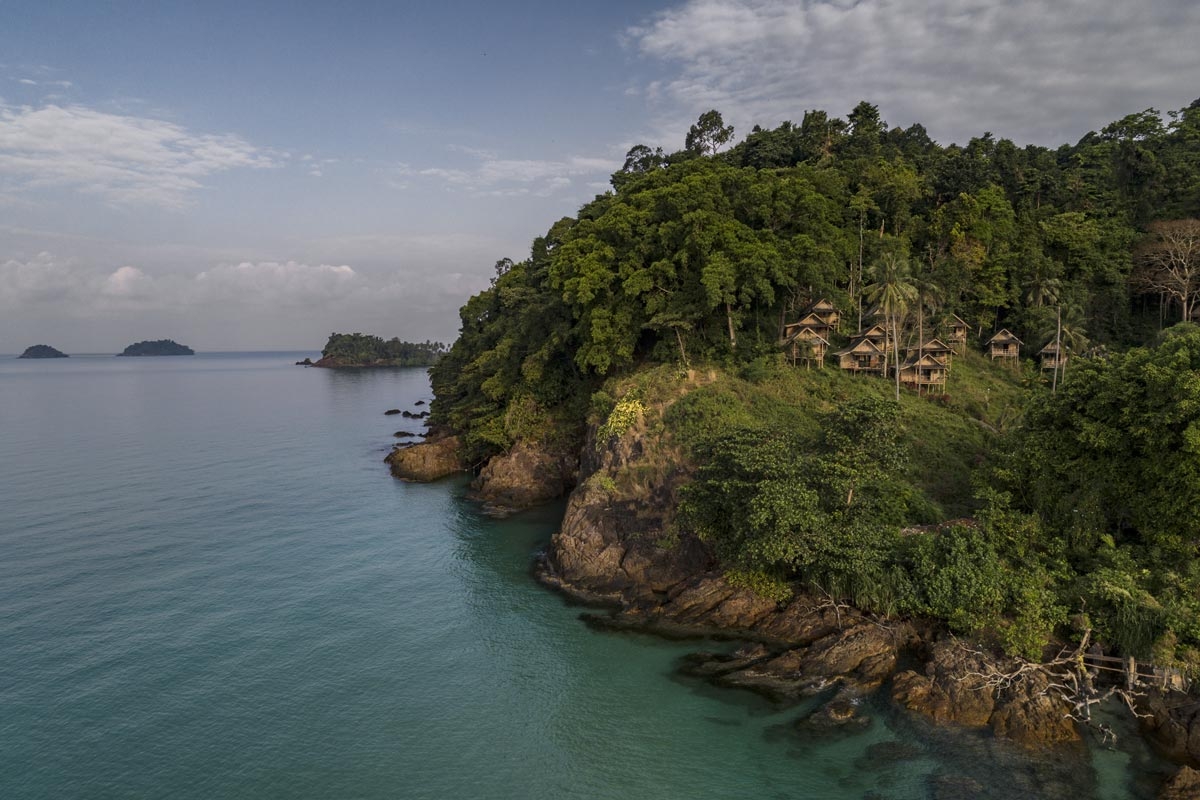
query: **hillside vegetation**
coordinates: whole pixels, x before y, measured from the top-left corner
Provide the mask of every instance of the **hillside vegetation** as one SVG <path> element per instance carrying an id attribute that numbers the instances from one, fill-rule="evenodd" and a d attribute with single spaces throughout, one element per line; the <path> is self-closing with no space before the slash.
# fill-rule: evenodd
<path id="1" fill-rule="evenodd" d="M 639 423 L 660 425 L 690 481 L 680 491 L 678 524 L 706 540 L 732 578 L 783 601 L 797 584 L 878 611 L 931 616 L 1030 656 L 1066 631 L 1070 614 L 1117 651 L 1192 664 L 1200 642 L 1200 569 L 1196 568 L 1200 483 L 1194 463 L 1200 406 L 1191 389 L 1200 382 L 1200 334 L 1187 325 L 1160 332 L 1188 316 L 1200 290 L 1200 196 L 1200 101 L 1164 117 L 1148 109 L 1057 149 L 1017 145 L 986 133 L 962 146 L 936 144 L 921 127 L 888 128 L 873 105 L 861 103 L 842 121 L 817 110 L 720 151 L 733 134 L 714 111 L 701 117 L 677 154 L 636 146 L 606 192 L 534 240 L 528 259 L 498 261 L 492 285 L 462 307 L 460 337 L 433 369 L 433 424 L 457 432 L 472 464 L 534 438 L 559 449 L 581 447 L 590 420 L 602 436 Z M 967 354 L 955 356 L 945 388 L 923 397 L 880 379 L 787 365 L 780 344 L 784 324 L 821 297 L 841 311 L 835 349 L 875 310 L 903 346 L 922 343 L 950 313 L 971 325 Z M 1002 327 L 1024 341 L 1024 363 L 1001 368 L 979 355 L 982 343 Z M 1049 342 L 1059 343 L 1069 363 L 1050 374 L 1027 359 Z M 680 375 L 710 375 L 680 398 Z M 610 477 L 617 491 L 638 485 L 638 476 Z M 938 528 L 915 528 L 967 516 L 973 518 Z"/>

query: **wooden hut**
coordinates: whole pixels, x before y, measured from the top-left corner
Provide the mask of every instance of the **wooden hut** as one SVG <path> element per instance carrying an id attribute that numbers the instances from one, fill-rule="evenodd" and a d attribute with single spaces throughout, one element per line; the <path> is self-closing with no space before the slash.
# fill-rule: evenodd
<path id="1" fill-rule="evenodd" d="M 864 372 L 884 374 L 886 352 L 871 339 L 859 338 L 853 341 L 849 347 L 835 352 L 838 359 L 838 365 L 840 369 L 856 373 Z"/>
<path id="2" fill-rule="evenodd" d="M 836 328 L 840 320 L 840 315 L 837 309 L 831 302 L 824 298 L 821 298 L 809 306 L 802 312 L 801 316 L 804 317 L 810 314 L 816 315 L 820 320 L 831 328 Z"/>
<path id="3" fill-rule="evenodd" d="M 875 343 L 885 353 L 891 351 L 891 337 L 885 327 L 881 324 L 874 324 L 867 328 L 858 332 L 854 337 L 855 341 L 862 339 L 869 340 Z"/>
<path id="4" fill-rule="evenodd" d="M 1006 329 L 1002 329 L 991 337 L 985 344 L 988 349 L 988 355 L 994 360 L 998 358 L 1003 359 L 1019 359 L 1021 341 L 1016 336 Z"/>
<path id="5" fill-rule="evenodd" d="M 1047 370 L 1056 369 L 1065 366 L 1068 359 L 1066 349 L 1052 341 L 1039 351 L 1040 364 L 1041 370 Z"/>
<path id="6" fill-rule="evenodd" d="M 834 327 L 815 312 L 807 312 L 798 321 L 784 325 L 783 337 L 785 341 L 792 339 L 800 329 L 809 329 L 828 341 Z"/>
<path id="7" fill-rule="evenodd" d="M 966 322 L 956 315 L 952 314 L 943 324 L 944 334 L 945 341 L 951 345 L 956 351 L 960 353 L 964 351 L 970 326 Z"/>
<path id="8" fill-rule="evenodd" d="M 810 363 L 814 362 L 819 366 L 823 366 L 825 356 L 830 345 L 827 339 L 822 336 L 812 328 L 806 327 L 799 327 L 784 343 L 789 357 L 794 365 L 802 360 Z"/>
<path id="9" fill-rule="evenodd" d="M 901 365 L 900 378 L 902 383 L 917 388 L 933 386 L 944 386 L 947 380 L 948 366 L 944 360 L 928 354 L 918 357 L 914 355 Z"/>
<path id="10" fill-rule="evenodd" d="M 910 356 L 930 355 L 943 361 L 949 368 L 954 351 L 949 344 L 936 337 L 928 340 L 922 346 L 910 346 L 905 352 Z"/>

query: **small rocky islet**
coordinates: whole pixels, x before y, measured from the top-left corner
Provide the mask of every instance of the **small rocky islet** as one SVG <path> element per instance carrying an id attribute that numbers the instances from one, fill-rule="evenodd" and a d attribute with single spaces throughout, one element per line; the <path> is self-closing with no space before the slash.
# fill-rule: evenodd
<path id="1" fill-rule="evenodd" d="M 190 347 L 178 343 L 170 339 L 145 340 L 127 346 L 118 356 L 123 357 L 174 356 L 188 356 L 195 355 L 195 351 Z"/>
<path id="2" fill-rule="evenodd" d="M 296 363 L 300 365 L 336 369 L 388 368 L 407 367 L 430 367 L 448 351 L 444 343 L 428 341 L 421 343 L 402 341 L 396 337 L 386 341 L 380 337 L 361 333 L 343 334 L 332 332 L 318 360 L 313 362 L 309 359 Z"/>
<path id="3" fill-rule="evenodd" d="M 28 347 L 18 358 L 24 359 L 39 359 L 68 358 L 69 355 L 51 346 L 43 344 L 39 344 Z"/>

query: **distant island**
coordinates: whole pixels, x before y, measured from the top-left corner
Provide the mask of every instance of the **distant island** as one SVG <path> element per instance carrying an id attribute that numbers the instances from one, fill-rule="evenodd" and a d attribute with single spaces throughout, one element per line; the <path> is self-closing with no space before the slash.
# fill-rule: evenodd
<path id="1" fill-rule="evenodd" d="M 17 358 L 28 359 L 69 358 L 69 356 L 53 347 L 39 343 L 28 348 Z"/>
<path id="2" fill-rule="evenodd" d="M 179 344 L 169 339 L 150 341 L 148 340 L 129 345 L 119 356 L 172 356 L 195 355 L 194 350 L 187 346 Z"/>
<path id="3" fill-rule="evenodd" d="M 380 337 L 356 332 L 352 334 L 332 333 L 322 352 L 322 357 L 311 365 L 316 367 L 339 368 L 409 367 L 433 366 L 448 349 L 444 343 L 428 341 L 421 343 L 406 342 L 395 338 L 386 341 Z"/>

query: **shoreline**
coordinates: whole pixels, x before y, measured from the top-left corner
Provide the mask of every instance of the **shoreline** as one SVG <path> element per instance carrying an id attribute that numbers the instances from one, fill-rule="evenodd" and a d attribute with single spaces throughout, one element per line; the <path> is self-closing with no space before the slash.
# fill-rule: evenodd
<path id="1" fill-rule="evenodd" d="M 510 508 L 531 507 L 550 497 L 568 496 L 561 525 L 530 566 L 534 580 L 594 612 L 581 615 L 585 623 L 606 630 L 630 630 L 673 639 L 718 639 L 741 644 L 732 655 L 700 653 L 684 673 L 718 687 L 751 690 L 778 702 L 797 704 L 824 697 L 813 714 L 827 732 L 849 730 L 863 724 L 855 710 L 866 698 L 883 697 L 896 710 L 936 725 L 991 733 L 997 741 L 1032 760 L 1083 756 L 1091 736 L 1102 737 L 1104 729 L 1077 720 L 1078 710 L 1062 692 L 1051 689 L 1058 674 L 1003 655 L 987 653 L 949 634 L 934 621 L 878 618 L 841 603 L 800 594 L 785 606 L 727 584 L 701 542 L 685 535 L 670 543 L 654 537 L 666 527 L 672 486 L 660 486 L 654 494 L 665 504 L 648 508 L 614 498 L 587 479 L 645 456 L 646 443 L 612 442 L 602 452 L 595 449 L 593 432 L 584 446 L 572 487 L 563 486 L 561 471 L 546 472 L 546 464 L 561 464 L 561 457 L 550 453 L 494 456 L 473 482 L 469 499 L 485 506 L 512 495 L 513 487 L 524 487 L 524 503 L 500 503 Z M 1155 690 L 1137 712 L 1153 717 L 1153 726 L 1137 719 L 1126 720 L 1164 763 L 1179 767 L 1163 784 L 1164 798 L 1173 783 L 1200 787 L 1197 761 L 1185 750 L 1190 725 L 1182 736 L 1170 730 L 1172 698 Z M 458 439 L 444 434 L 432 441 L 395 450 L 401 459 L 388 458 L 396 478 L 429 481 L 466 468 L 452 457 Z M 412 465 L 424 466 L 421 475 L 403 474 Z M 1010 672 L 1025 675 L 1017 681 L 1001 678 Z"/>

